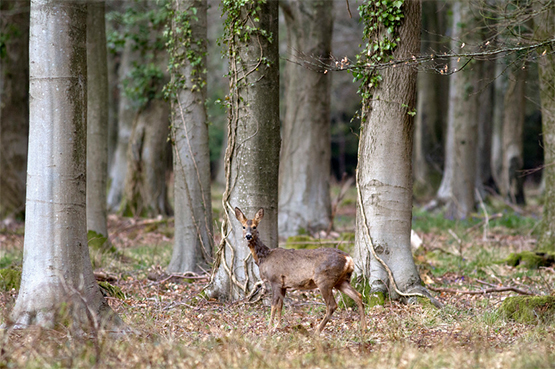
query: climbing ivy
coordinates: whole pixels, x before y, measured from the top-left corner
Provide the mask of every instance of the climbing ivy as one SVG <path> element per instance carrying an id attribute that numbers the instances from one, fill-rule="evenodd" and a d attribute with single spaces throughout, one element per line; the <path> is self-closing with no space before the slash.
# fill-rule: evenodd
<path id="1" fill-rule="evenodd" d="M 397 32 L 404 16 L 402 8 L 405 0 L 366 0 L 358 8 L 360 16 L 360 20 L 364 25 L 363 38 L 364 46 L 361 51 L 357 56 L 357 65 L 361 67 L 351 69 L 355 81 L 360 81 L 359 93 L 364 100 L 372 98 L 372 90 L 378 85 L 382 78 L 376 69 L 371 68 L 372 65 L 387 62 L 393 59 L 393 53 L 400 39 Z"/>
<path id="2" fill-rule="evenodd" d="M 165 50 L 165 39 L 162 31 L 167 23 L 169 18 L 168 6 L 169 0 L 158 0 L 155 7 L 144 8 L 141 1 L 135 0 L 136 5 L 126 7 L 124 11 L 113 11 L 106 16 L 110 23 L 117 25 L 107 35 L 108 50 L 113 53 L 121 53 L 126 43 L 131 42 L 133 51 L 141 54 L 140 62 L 134 63 L 133 68 L 129 75 L 124 78 L 122 83 L 123 91 L 133 102 L 137 109 L 143 108 L 150 100 L 163 98 L 163 89 L 165 77 L 164 70 L 158 66 L 157 61 Z"/>
<path id="3" fill-rule="evenodd" d="M 198 22 L 197 13 L 198 9 L 192 6 L 184 10 L 177 10 L 168 3 L 168 16 L 170 20 L 167 25 L 164 34 L 166 41 L 166 46 L 169 56 L 168 70 L 173 79 L 164 87 L 164 91 L 166 98 L 175 99 L 179 91 L 190 88 L 193 92 L 202 89 L 206 84 L 206 68 L 203 61 L 206 52 L 203 46 L 204 40 L 194 37 L 191 22 Z M 183 74 L 183 70 L 188 64 L 192 69 L 189 77 Z M 188 82 L 188 77 L 193 79 Z"/>
<path id="4" fill-rule="evenodd" d="M 261 5 L 266 3 L 268 0 L 260 0 L 256 1 L 248 0 L 223 0 L 221 3 L 222 13 L 225 17 L 223 43 L 229 46 L 236 37 L 238 42 L 239 41 L 246 43 L 250 40 L 253 35 L 258 35 L 266 37 L 271 44 L 273 35 L 264 30 L 248 24 L 249 18 L 257 24 L 260 20 L 258 15 L 261 11 Z"/>
<path id="5" fill-rule="evenodd" d="M 235 91 L 244 86 L 243 77 L 238 76 L 238 67 L 242 67 L 243 76 L 249 73 L 245 68 L 246 67 L 238 54 L 237 43 L 240 42 L 244 44 L 249 42 L 255 37 L 261 37 L 266 39 L 269 43 L 273 43 L 273 35 L 269 32 L 256 26 L 260 19 L 262 7 L 268 0 L 223 0 L 220 4 L 222 11 L 222 17 L 224 17 L 224 32 L 222 37 L 217 41 L 227 46 L 226 54 L 230 62 L 230 66 L 228 76 L 230 79 L 230 89 L 229 96 L 226 97 L 225 105 L 230 108 L 231 101 Z M 268 67 L 272 64 L 263 54 L 265 50 L 261 50 L 261 55 L 257 61 L 259 65 L 264 65 Z"/>

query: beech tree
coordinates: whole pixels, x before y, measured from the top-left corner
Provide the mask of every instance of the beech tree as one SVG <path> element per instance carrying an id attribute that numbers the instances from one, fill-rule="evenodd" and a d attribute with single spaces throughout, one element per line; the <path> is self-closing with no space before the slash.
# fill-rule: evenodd
<path id="1" fill-rule="evenodd" d="M 541 234 L 538 243 L 538 249 L 554 251 L 555 247 L 554 239 L 555 235 L 555 126 L 555 55 L 552 48 L 548 46 L 538 51 L 541 58 L 538 59 L 540 86 L 540 92 L 542 119 L 542 125 L 544 152 L 544 164 L 543 174 L 545 182 L 544 203 Z M 555 32 L 555 7 L 552 2 L 538 1 L 534 3 L 534 10 L 538 12 L 538 16 L 535 19 L 535 37 L 540 40 L 553 39 Z"/>
<path id="2" fill-rule="evenodd" d="M 326 65 L 317 60 L 310 64 L 312 68 L 334 70 L 349 69 L 361 83 L 359 90 L 362 100 L 357 176 L 357 188 L 358 192 L 354 256 L 357 274 L 369 285 L 372 294 L 390 293 L 392 298 L 421 296 L 430 298 L 435 305 L 441 306 L 421 284 L 420 276 L 413 260 L 410 243 L 412 212 L 412 152 L 416 98 L 416 70 L 420 46 L 420 25 L 421 3 L 416 1 L 368 2 L 364 2 L 358 9 L 364 26 L 365 47 L 354 62 L 344 58 L 334 63 Z"/>
<path id="3" fill-rule="evenodd" d="M 16 327 L 21 328 L 31 325 L 51 326 L 59 320 L 58 309 L 62 303 L 68 303 L 73 323 L 84 329 L 97 325 L 101 320 L 110 318 L 112 322 L 119 322 L 102 295 L 93 274 L 87 243 L 86 214 L 86 156 L 87 72 L 86 37 L 87 5 L 85 1 L 44 0 L 31 0 L 30 45 L 30 112 L 29 157 L 26 203 L 26 221 L 21 286 L 11 317 Z"/>
<path id="4" fill-rule="evenodd" d="M 20 217 L 24 212 L 28 137 L 29 129 L 28 90 L 29 68 L 28 58 L 29 38 L 29 0 L 0 1 L 0 31 L 3 41 L 0 50 L 0 220 L 6 217 Z"/>
<path id="5" fill-rule="evenodd" d="M 87 31 L 87 143 L 87 230 L 95 232 L 104 237 L 108 237 L 107 224 L 107 203 L 106 199 L 108 155 L 108 143 L 107 139 L 108 133 L 108 79 L 105 18 L 105 1 L 99 0 L 88 2 Z"/>
<path id="6" fill-rule="evenodd" d="M 260 235 L 265 244 L 272 248 L 277 246 L 278 173 L 280 141 L 279 102 L 278 1 L 258 1 L 242 2 L 227 0 L 222 2 L 223 11 L 226 15 L 224 40 L 228 46 L 230 86 L 227 147 L 226 152 L 226 188 L 222 199 L 223 211 L 222 238 L 216 257 L 212 279 L 207 291 L 209 296 L 222 299 L 236 300 L 256 292 L 256 286 L 261 286 L 260 277 L 242 235 L 242 227 L 235 217 L 234 207 L 240 207 L 247 216 L 251 216 L 260 208 L 264 208 L 265 222 L 261 224 Z"/>
<path id="7" fill-rule="evenodd" d="M 174 185 L 175 231 L 172 259 L 168 267 L 168 272 L 197 272 L 208 268 L 212 260 L 213 241 L 210 178 L 210 156 L 208 142 L 208 129 L 206 107 L 206 92 L 207 4 L 206 0 L 175 0 L 172 2 L 171 29 L 168 42 L 170 58 L 171 83 L 167 86 L 172 105 L 172 125 Z"/>
<path id="8" fill-rule="evenodd" d="M 133 122 L 136 116 L 136 111 L 132 99 L 120 90 L 120 95 L 118 100 L 117 117 L 117 142 L 112 161 L 109 177 L 110 185 L 107 197 L 107 206 L 110 211 L 115 212 L 120 210 L 125 184 L 125 179 L 127 174 L 128 160 L 127 156 L 129 141 L 133 127 Z M 138 61 L 140 56 L 130 41 L 127 41 L 122 52 L 121 62 L 118 71 L 119 80 L 118 83 L 121 89 L 125 80 L 130 77 L 134 64 Z"/>
<path id="9" fill-rule="evenodd" d="M 331 221 L 330 179 L 331 173 L 330 95 L 331 75 L 307 69 L 301 65 L 289 62 L 285 66 L 285 115 L 283 121 L 283 137 L 280 161 L 279 188 L 279 234 L 286 237 L 296 235 L 300 229 L 315 231 L 327 229 Z M 280 1 L 287 27 L 288 51 L 293 54 L 300 53 L 319 58 L 329 58 L 331 54 L 331 43 L 333 23 L 333 4 L 312 0 L 310 1 Z"/>
<path id="10" fill-rule="evenodd" d="M 354 259 L 357 274 L 363 276 L 369 284 L 372 293 L 390 293 L 393 298 L 399 298 L 398 293 L 430 296 L 422 284 L 412 256 L 410 242 L 412 211 L 412 168 L 411 163 L 413 138 L 414 111 L 416 107 L 416 72 L 415 68 L 401 66 L 372 72 L 366 71 L 355 75 L 361 80 L 362 110 L 361 134 L 359 144 L 357 185 L 360 197 L 357 208 Z M 364 36 L 367 43 L 358 60 L 363 65 L 377 61 L 386 62 L 393 59 L 404 60 L 418 54 L 420 47 L 420 20 L 421 6 L 419 1 L 397 1 L 384 4 L 365 1 L 360 10 L 365 27 Z M 371 249 L 386 264 L 392 273 L 393 281 L 381 262 L 375 256 Z M 386 20 L 378 23 L 378 17 Z"/>
<path id="11" fill-rule="evenodd" d="M 444 107 L 446 100 L 442 96 L 447 86 L 445 82 L 446 76 L 442 76 L 434 70 L 423 69 L 418 72 L 417 83 L 417 105 L 415 121 L 414 146 L 414 165 L 413 169 L 415 184 L 428 191 L 432 189 L 431 178 L 430 157 L 433 151 L 442 145 L 442 129 L 445 121 L 444 117 L 446 109 Z M 443 14 L 437 1 L 424 1 L 422 5 L 422 29 L 421 51 L 423 55 L 428 55 L 437 51 L 439 47 L 443 30 L 440 25 L 440 18 Z"/>
<path id="12" fill-rule="evenodd" d="M 518 64 L 512 67 L 508 79 L 508 87 L 505 93 L 504 102 L 504 109 L 502 134 L 502 146 L 501 175 L 499 186 L 501 195 L 505 197 L 510 201 L 517 204 L 524 204 L 525 200 L 524 195 L 524 179 L 521 173 L 524 164 L 523 159 L 523 131 L 525 119 L 525 103 L 526 101 L 525 90 L 527 70 L 525 65 Z"/>
<path id="13" fill-rule="evenodd" d="M 480 74 L 479 68 L 480 64 L 475 61 L 470 63 L 462 58 L 452 58 L 450 68 L 452 72 L 450 77 L 448 118 L 445 148 L 445 160 L 443 178 L 435 199 L 427 205 L 428 209 L 444 205 L 446 217 L 461 219 L 467 217 L 475 208 L 475 189 L 476 179 L 478 123 L 478 90 L 477 85 Z M 460 1 L 455 1 L 453 5 L 452 46 L 452 50 L 459 51 L 462 47 L 471 48 L 479 43 L 480 38 L 478 32 L 470 32 L 478 27 L 478 19 L 472 8 Z M 462 35 L 466 35 L 463 42 Z M 464 69 L 459 71 L 465 65 Z"/>
<path id="14" fill-rule="evenodd" d="M 163 31 L 168 19 L 167 1 L 141 3 L 143 2 L 135 1 L 132 8 L 127 9 L 127 28 L 132 40 L 132 47 L 139 55 L 123 85 L 124 93 L 131 99 L 135 114 L 127 150 L 127 167 L 122 201 L 120 209 L 124 214 L 150 217 L 173 214 L 168 200 L 166 175 L 171 158 L 171 150 L 168 142 L 170 114 L 169 102 L 164 99 L 163 86 L 170 80 L 167 71 L 168 59 Z"/>

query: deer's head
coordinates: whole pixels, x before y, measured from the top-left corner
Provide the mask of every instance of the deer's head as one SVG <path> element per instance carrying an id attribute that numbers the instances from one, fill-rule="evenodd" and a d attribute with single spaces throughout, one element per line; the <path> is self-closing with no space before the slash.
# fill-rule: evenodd
<path id="1" fill-rule="evenodd" d="M 235 211 L 236 218 L 242 224 L 243 230 L 243 235 L 247 241 L 258 238 L 258 232 L 257 228 L 260 221 L 264 217 L 264 212 L 263 208 L 259 209 L 255 215 L 254 219 L 247 219 L 241 210 L 236 206 Z"/>

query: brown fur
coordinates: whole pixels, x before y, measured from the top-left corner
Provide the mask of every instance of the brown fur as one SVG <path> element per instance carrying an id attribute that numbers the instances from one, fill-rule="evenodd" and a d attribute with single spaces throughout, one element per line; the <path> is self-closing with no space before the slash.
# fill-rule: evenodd
<path id="1" fill-rule="evenodd" d="M 280 323 L 284 297 L 288 288 L 306 290 L 319 288 L 327 307 L 325 316 L 317 329 L 318 334 L 322 331 L 337 307 L 332 290 L 336 288 L 350 297 L 356 302 L 360 313 L 360 322 L 362 331 L 366 330 L 366 325 L 361 295 L 350 284 L 351 275 L 354 269 L 353 259 L 347 254 L 340 250 L 333 248 L 325 248 L 306 250 L 293 250 L 280 248 L 270 249 L 260 240 L 257 228 L 264 215 L 263 208 L 258 211 L 253 219 L 247 219 L 239 208 L 235 208 L 236 217 L 241 223 L 243 227 L 243 234 L 246 239 L 249 248 L 264 280 L 270 283 L 272 291 L 272 302 L 270 326 L 272 325 L 277 311 L 277 322 L 274 328 L 278 327 Z"/>

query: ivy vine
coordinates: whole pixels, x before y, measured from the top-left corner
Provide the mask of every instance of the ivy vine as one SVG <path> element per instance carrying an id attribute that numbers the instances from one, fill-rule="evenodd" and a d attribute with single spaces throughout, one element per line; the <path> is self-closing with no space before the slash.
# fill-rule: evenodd
<path id="1" fill-rule="evenodd" d="M 360 20 L 364 25 L 363 38 L 364 46 L 361 52 L 356 56 L 357 63 L 360 67 L 351 70 L 355 81 L 361 82 L 358 92 L 364 101 L 372 98 L 372 91 L 379 84 L 382 79 L 381 75 L 374 69 L 370 67 L 375 64 L 387 62 L 393 59 L 393 54 L 400 39 L 397 31 L 404 17 L 402 6 L 405 0 L 367 0 L 357 8 L 360 15 Z"/>
<path id="2" fill-rule="evenodd" d="M 140 54 L 141 62 L 135 62 L 129 75 L 124 78 L 122 83 L 123 91 L 132 101 L 138 110 L 142 109 L 150 101 L 154 99 L 160 99 L 164 97 L 163 90 L 165 79 L 165 71 L 159 66 L 158 59 L 164 51 L 166 42 L 162 31 L 167 23 L 169 18 L 168 6 L 169 0 L 159 0 L 158 2 L 161 6 L 153 7 L 145 9 L 139 0 L 135 0 L 137 6 L 128 6 L 124 12 L 114 11 L 109 13 L 106 18 L 117 26 L 107 34 L 108 50 L 113 53 L 121 53 L 126 43 L 131 42 L 132 50 Z"/>
<path id="3" fill-rule="evenodd" d="M 225 104 L 227 108 L 231 108 L 231 101 L 235 91 L 244 85 L 243 78 L 249 74 L 242 62 L 238 53 L 237 44 L 239 42 L 245 44 L 257 37 L 263 37 L 271 44 L 274 38 L 272 34 L 266 30 L 257 27 L 257 23 L 260 22 L 260 15 L 262 11 L 262 7 L 268 0 L 222 0 L 220 5 L 224 19 L 224 30 L 223 35 L 218 41 L 220 45 L 223 44 L 227 46 L 226 54 L 230 62 L 230 69 L 228 75 L 230 79 L 230 90 L 229 94 L 226 98 Z M 258 63 L 256 68 L 261 65 L 270 66 L 271 62 L 263 54 L 264 50 L 261 50 L 261 55 L 257 61 Z M 243 76 L 239 78 L 237 66 L 240 65 L 243 67 Z"/>
<path id="4" fill-rule="evenodd" d="M 168 3 L 168 19 L 170 20 L 167 25 L 164 34 L 166 41 L 166 46 L 169 56 L 168 70 L 173 79 L 164 87 L 164 93 L 167 99 L 175 99 L 178 92 L 187 89 L 193 91 L 198 91 L 206 86 L 206 68 L 203 61 L 206 53 L 203 47 L 203 40 L 196 38 L 193 34 L 192 22 L 198 22 L 197 14 L 198 10 L 196 7 L 192 6 L 184 10 L 177 10 Z M 183 70 L 188 64 L 192 69 L 189 76 L 183 75 Z"/>

